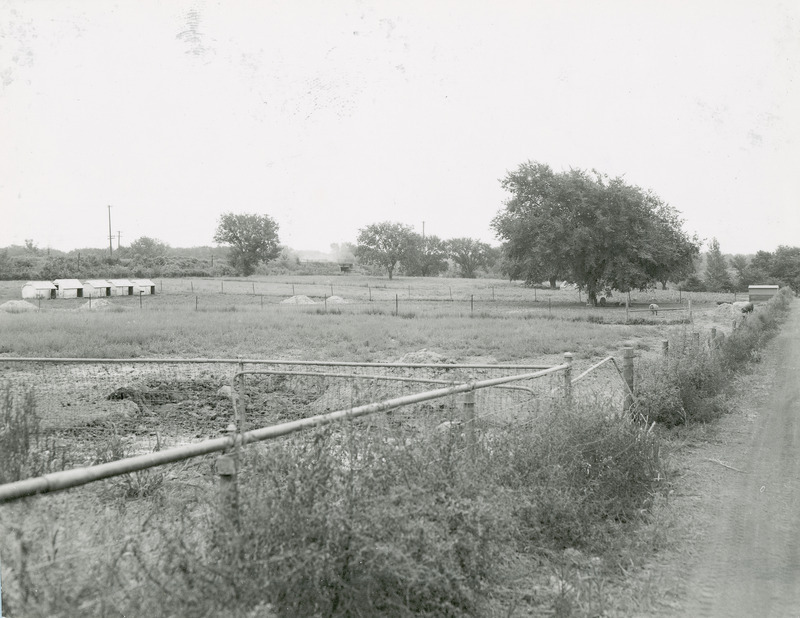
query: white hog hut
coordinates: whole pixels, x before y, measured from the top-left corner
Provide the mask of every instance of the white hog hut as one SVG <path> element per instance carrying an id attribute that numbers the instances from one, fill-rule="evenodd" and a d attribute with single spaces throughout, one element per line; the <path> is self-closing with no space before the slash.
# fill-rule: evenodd
<path id="1" fill-rule="evenodd" d="M 156 293 L 156 287 L 155 283 L 148 279 L 133 279 L 132 282 L 134 285 L 134 294 L 153 295 Z"/>
<path id="2" fill-rule="evenodd" d="M 133 282 L 127 279 L 110 279 L 109 281 L 111 285 L 111 295 L 118 296 L 133 295 L 134 291 L 134 286 Z"/>
<path id="3" fill-rule="evenodd" d="M 88 280 L 84 282 L 84 296 L 91 297 L 107 297 L 111 295 L 112 284 L 106 280 Z"/>
<path id="4" fill-rule="evenodd" d="M 78 279 L 57 279 L 52 282 L 57 287 L 57 297 L 62 298 L 82 298 L 84 290 L 83 284 Z"/>
<path id="5" fill-rule="evenodd" d="M 778 285 L 750 285 L 748 288 L 748 299 L 750 302 L 767 301 L 778 293 L 779 287 Z"/>
<path id="6" fill-rule="evenodd" d="M 48 298 L 52 299 L 56 298 L 57 288 L 51 281 L 28 281 L 22 288 L 22 299 Z"/>

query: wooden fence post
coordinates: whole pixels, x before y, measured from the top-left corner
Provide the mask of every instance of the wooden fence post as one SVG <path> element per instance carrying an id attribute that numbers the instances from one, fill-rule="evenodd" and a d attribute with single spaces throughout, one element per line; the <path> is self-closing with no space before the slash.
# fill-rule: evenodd
<path id="1" fill-rule="evenodd" d="M 372 302 L 371 287 L 368 283 L 368 285 L 369 301 Z"/>
<path id="2" fill-rule="evenodd" d="M 395 315 L 398 316 L 399 316 L 399 296 L 400 295 L 396 294 L 396 302 Z"/>
<path id="3" fill-rule="evenodd" d="M 623 347 L 623 378 L 627 386 L 624 402 L 624 413 L 630 413 L 634 404 L 634 399 L 633 394 L 635 386 L 634 379 L 634 347 Z"/>
<path id="4" fill-rule="evenodd" d="M 474 295 L 471 294 L 470 301 L 470 306 L 471 316 L 474 312 Z"/>
<path id="5" fill-rule="evenodd" d="M 662 353 L 664 357 L 668 356 L 669 352 L 669 341 L 667 340 L 662 340 Z"/>
<path id="6" fill-rule="evenodd" d="M 710 336 L 709 347 L 712 348 L 715 346 L 715 340 L 717 336 L 716 327 L 712 327 L 710 330 Z"/>
<path id="7" fill-rule="evenodd" d="M 693 321 L 692 302 L 692 298 L 688 299 L 688 310 L 689 322 L 692 323 Z"/>
<path id="8" fill-rule="evenodd" d="M 700 334 L 697 330 L 692 333 L 693 337 L 693 341 L 695 349 L 699 348 L 700 342 Z"/>
<path id="9" fill-rule="evenodd" d="M 573 354 L 567 351 L 564 355 L 565 362 L 567 366 L 564 372 L 564 387 L 565 399 L 567 406 L 572 406 L 572 370 Z"/>
<path id="10" fill-rule="evenodd" d="M 195 309 L 197 312 L 198 308 L 199 298 L 200 297 L 196 296 Z"/>
<path id="11" fill-rule="evenodd" d="M 475 395 L 474 391 L 468 391 L 463 394 L 461 405 L 462 409 L 462 415 L 467 452 L 474 454 L 477 446 L 477 437 L 475 423 L 476 418 L 475 411 Z"/>

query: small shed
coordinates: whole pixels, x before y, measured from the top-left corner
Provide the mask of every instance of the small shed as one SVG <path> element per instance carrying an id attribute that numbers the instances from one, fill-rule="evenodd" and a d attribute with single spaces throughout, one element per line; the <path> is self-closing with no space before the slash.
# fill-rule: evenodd
<path id="1" fill-rule="evenodd" d="M 111 295 L 112 284 L 106 280 L 88 280 L 84 282 L 84 295 L 88 297 L 107 297 Z"/>
<path id="2" fill-rule="evenodd" d="M 778 285 L 749 285 L 748 290 L 749 296 L 748 300 L 751 302 L 766 301 L 770 299 L 778 293 L 779 287 Z"/>
<path id="3" fill-rule="evenodd" d="M 340 272 L 347 273 L 351 272 L 353 268 L 354 264 L 353 263 L 345 262 L 339 262 Z"/>
<path id="4" fill-rule="evenodd" d="M 148 279 L 133 279 L 132 282 L 134 285 L 134 294 L 154 295 L 156 292 L 156 287 L 155 283 Z"/>
<path id="5" fill-rule="evenodd" d="M 53 282 L 57 289 L 57 296 L 60 298 L 83 298 L 84 289 L 83 285 L 78 279 L 55 279 Z"/>
<path id="6" fill-rule="evenodd" d="M 57 288 L 51 281 L 30 281 L 22 286 L 22 298 L 48 298 L 52 299 L 56 298 Z"/>
<path id="7" fill-rule="evenodd" d="M 111 283 L 111 295 L 118 296 L 133 295 L 134 291 L 134 283 L 127 279 L 112 279 L 108 281 Z"/>

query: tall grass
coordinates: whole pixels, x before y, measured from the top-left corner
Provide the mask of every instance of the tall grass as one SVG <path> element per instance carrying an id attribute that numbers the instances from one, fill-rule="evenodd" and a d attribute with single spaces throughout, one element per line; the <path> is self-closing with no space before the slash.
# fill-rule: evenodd
<path id="1" fill-rule="evenodd" d="M 41 426 L 41 418 L 36 407 L 34 392 L 29 388 L 15 391 L 8 382 L 0 384 L 0 483 L 6 483 L 63 469 L 69 463 L 66 450 L 57 446 L 54 439 L 45 435 Z"/>
<path id="2" fill-rule="evenodd" d="M 196 491 L 190 499 L 163 488 L 155 497 L 137 497 L 117 485 L 118 498 L 110 502 L 109 489 L 98 490 L 99 505 L 75 491 L 73 508 L 106 524 L 79 519 L 81 527 L 95 528 L 99 538 L 112 533 L 103 527 L 117 527 L 118 550 L 99 551 L 75 570 L 70 535 L 55 543 L 29 529 L 0 543 L 13 577 L 9 577 L 9 615 L 70 616 L 80 607 L 82 615 L 313 616 L 484 616 L 490 599 L 507 589 L 511 556 L 524 555 L 543 566 L 569 549 L 574 555 L 599 556 L 601 577 L 615 577 L 621 539 L 641 521 L 658 492 L 664 475 L 659 438 L 629 420 L 589 405 L 547 411 L 536 422 L 487 430 L 477 446 L 468 448 L 459 426 L 410 438 L 403 428 L 378 430 L 359 422 L 247 451 L 242 466 L 237 517 L 216 503 L 213 487 Z M 559 607 L 557 615 L 574 615 L 588 600 L 545 589 L 523 602 L 546 611 Z M 23 543 L 29 557 L 40 551 L 55 557 L 36 574 L 20 562 Z M 540 566 L 539 578 L 547 582 L 553 568 Z M 612 602 L 594 598 L 593 607 Z M 26 504 L 12 505 L 20 515 Z"/>
<path id="3" fill-rule="evenodd" d="M 777 331 L 780 321 L 788 309 L 793 296 L 788 289 L 782 289 L 778 295 L 757 309 L 756 313 L 738 320 L 738 326 L 729 336 L 707 341 L 701 341 L 685 331 L 670 341 L 668 358 L 641 364 L 637 379 L 636 412 L 649 421 L 654 421 L 669 427 L 694 422 L 710 422 L 725 412 L 725 396 L 734 373 L 746 369 L 749 362 L 756 362 L 760 359 L 759 351 Z"/>

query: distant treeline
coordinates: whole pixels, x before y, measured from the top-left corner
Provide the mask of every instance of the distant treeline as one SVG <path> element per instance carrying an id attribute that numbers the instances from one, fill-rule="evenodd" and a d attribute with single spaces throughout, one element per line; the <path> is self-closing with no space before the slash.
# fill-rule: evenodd
<path id="1" fill-rule="evenodd" d="M 11 246 L 0 250 L 0 280 L 50 280 L 66 278 L 86 279 L 99 278 L 130 278 L 228 277 L 237 275 L 237 271 L 228 263 L 226 251 L 207 247 L 180 249 L 169 248 L 157 255 L 133 254 L 124 247 L 114 251 L 112 257 L 107 250 L 91 249 L 74 250 L 67 253 L 55 250 L 42 250 L 35 247 Z M 339 264 L 331 262 L 303 262 L 287 248 L 277 260 L 259 266 L 255 274 L 330 274 L 339 272 Z"/>

